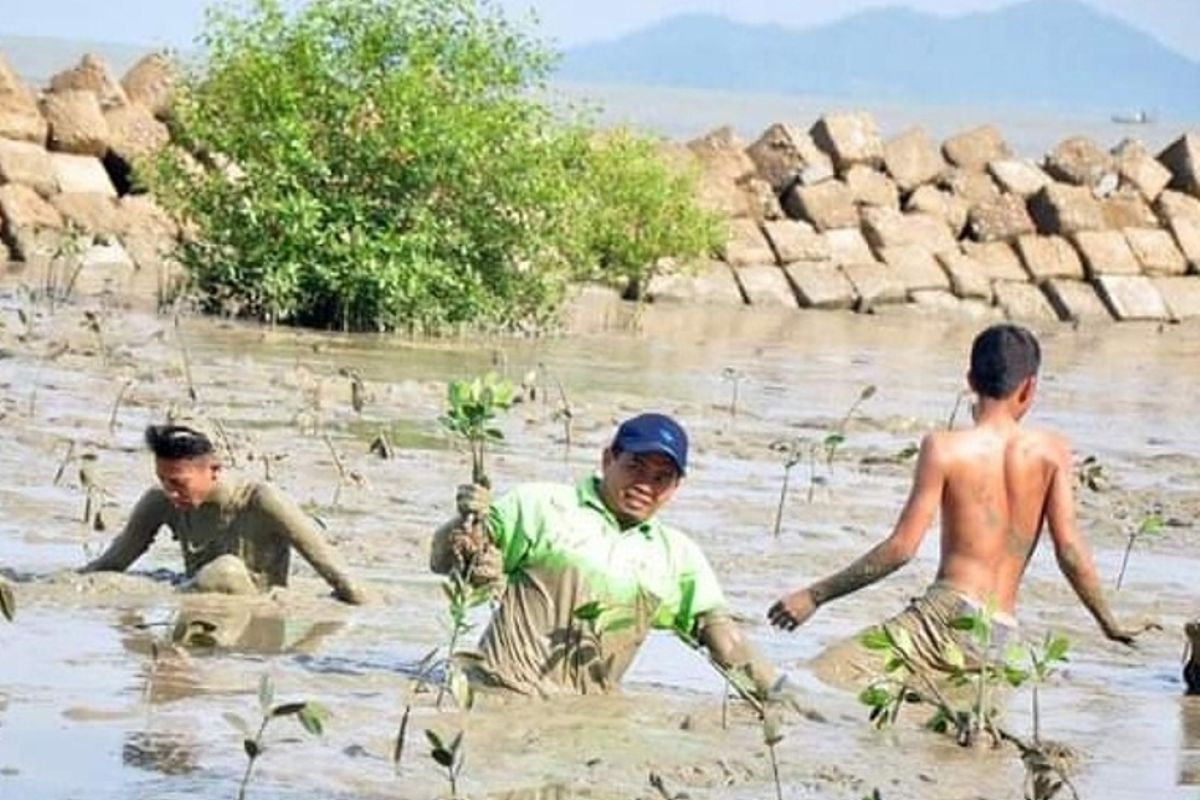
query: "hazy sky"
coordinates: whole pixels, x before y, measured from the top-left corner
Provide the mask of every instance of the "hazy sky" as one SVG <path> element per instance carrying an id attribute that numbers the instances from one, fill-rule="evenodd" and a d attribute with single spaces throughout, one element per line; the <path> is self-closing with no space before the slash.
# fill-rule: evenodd
<path id="1" fill-rule="evenodd" d="M 563 46 L 613 37 L 644 26 L 666 16 L 688 12 L 717 13 L 746 22 L 773 22 L 795 27 L 824 23 L 869 7 L 904 5 L 930 12 L 950 15 L 994 8 L 1009 4 L 1014 0 L 600 0 L 499 0 L 506 8 L 521 13 L 533 9 L 541 19 L 543 32 Z M 0 0 L 0 33 L 38 35 L 138 44 L 187 46 L 200 26 L 203 9 L 210 4 L 209 0 Z M 1200 0 L 1082 0 L 1095 8 L 1119 17 L 1157 37 L 1161 41 L 1194 60 L 1200 61 Z"/>

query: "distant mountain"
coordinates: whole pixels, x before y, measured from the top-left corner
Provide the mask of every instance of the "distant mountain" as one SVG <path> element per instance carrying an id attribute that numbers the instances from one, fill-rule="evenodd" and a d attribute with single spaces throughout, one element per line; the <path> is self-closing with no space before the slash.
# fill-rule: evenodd
<path id="1" fill-rule="evenodd" d="M 1099 109 L 1112 112 L 1139 109 L 1186 119 L 1200 119 L 1200 65 L 1165 47 L 1153 38 L 1076 0 L 1031 0 L 987 12 L 944 18 L 895 7 L 867 11 L 828 25 L 799 30 L 772 25 L 747 25 L 710 15 L 680 15 L 614 41 L 581 46 L 566 53 L 558 76 L 572 81 L 779 92 L 884 101 Z"/>
<path id="2" fill-rule="evenodd" d="M 21 78 L 35 87 L 41 87 L 48 83 L 50 77 L 77 64 L 85 53 L 92 53 L 102 58 L 108 65 L 117 79 L 141 57 L 155 50 L 155 47 L 105 42 L 96 42 L 0 34 L 0 53 Z"/>

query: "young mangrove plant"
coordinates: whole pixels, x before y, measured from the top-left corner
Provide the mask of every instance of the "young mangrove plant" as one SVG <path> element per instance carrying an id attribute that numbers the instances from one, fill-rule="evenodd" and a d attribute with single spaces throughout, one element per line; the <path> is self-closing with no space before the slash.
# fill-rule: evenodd
<path id="1" fill-rule="evenodd" d="M 802 461 L 806 452 L 812 451 L 805 440 L 797 437 L 789 440 L 777 440 L 771 443 L 769 447 L 772 451 L 783 455 L 783 475 L 773 528 L 773 535 L 780 536 L 782 520 L 792 469 Z"/>
<path id="2" fill-rule="evenodd" d="M 430 677 L 437 662 L 437 658 L 440 648 L 435 647 L 426 654 L 416 665 L 413 678 L 408 682 L 405 694 L 405 703 L 394 744 L 393 751 L 393 769 L 398 773 L 401 767 L 412 709 L 417 694 L 426 689 Z"/>
<path id="3" fill-rule="evenodd" d="M 733 367 L 725 367 L 722 371 L 722 380 L 731 384 L 731 396 L 728 408 L 731 417 L 737 418 L 738 408 L 741 381 L 745 378 L 745 374 Z"/>
<path id="4" fill-rule="evenodd" d="M 503 380 L 494 372 L 469 381 L 455 381 L 450 383 L 448 389 L 448 407 L 439 420 L 444 429 L 467 444 L 472 458 L 472 482 L 484 486 L 489 486 L 490 482 L 485 469 L 485 457 L 488 444 L 504 440 L 503 432 L 494 425 L 499 412 L 511 408 L 515 395 L 513 386 L 509 381 Z"/>
<path id="5" fill-rule="evenodd" d="M 543 362 L 539 362 L 536 372 L 553 383 L 558 397 L 558 403 L 551 415 L 552 420 L 561 424 L 563 429 L 564 455 L 564 461 L 569 463 L 571 450 L 573 443 L 573 426 L 576 414 L 563 383 Z M 543 390 L 543 401 L 549 394 Z M 531 392 L 530 399 L 534 397 Z"/>
<path id="6" fill-rule="evenodd" d="M 1081 488 L 1085 488 L 1098 493 L 1104 491 L 1108 484 L 1107 477 L 1103 466 L 1095 455 L 1088 455 L 1076 465 L 1076 478 Z"/>
<path id="7" fill-rule="evenodd" d="M 425 733 L 431 747 L 430 754 L 431 759 L 444 769 L 449 787 L 452 800 L 456 800 L 459 796 L 457 786 L 463 767 L 465 759 L 465 752 L 463 747 L 464 731 L 460 730 L 447 745 L 438 733 L 430 729 L 426 729 Z"/>
<path id="8" fill-rule="evenodd" d="M 1137 527 L 1130 530 L 1124 552 L 1120 569 L 1116 580 L 1115 589 L 1120 591 L 1132 549 L 1136 541 L 1146 536 L 1153 536 L 1161 533 L 1165 522 L 1159 514 L 1151 514 L 1142 518 Z"/>
<path id="9" fill-rule="evenodd" d="M 1036 746 L 1041 744 L 1040 708 L 1039 689 L 1056 670 L 1057 665 L 1068 661 L 1069 640 L 1063 636 L 1048 631 L 1040 648 L 1034 645 L 1028 645 L 1029 669 L 1023 673 L 1010 677 L 1010 684 L 1014 677 L 1029 681 L 1031 685 L 1031 705 L 1033 732 L 1033 741 Z"/>
<path id="10" fill-rule="evenodd" d="M 776 800 L 783 800 L 782 786 L 780 777 L 776 750 L 776 746 L 782 741 L 784 737 L 781 731 L 781 721 L 776 713 L 766 712 L 761 716 L 762 730 L 764 742 L 768 749 L 776 795 Z"/>
<path id="11" fill-rule="evenodd" d="M 322 735 L 328 713 L 324 706 L 308 701 L 274 704 L 274 684 L 269 675 L 264 675 L 260 681 L 258 695 L 261 717 L 260 723 L 256 731 L 252 732 L 248 724 L 238 715 L 228 712 L 224 718 L 243 735 L 243 748 L 248 759 L 237 796 L 238 800 L 244 800 L 254 766 L 265 750 L 264 739 L 268 725 L 274 720 L 286 716 L 295 716 L 304 730 L 313 735 Z"/>
<path id="12" fill-rule="evenodd" d="M 449 623 L 449 636 L 444 660 L 445 670 L 445 677 L 439 688 L 436 704 L 437 708 L 441 709 L 447 689 L 456 695 L 461 693 L 455 690 L 461 686 L 464 677 L 455 662 L 456 647 L 461 638 L 474 627 L 468 618 L 470 610 L 486 603 L 491 598 L 491 589 L 487 586 L 475 587 L 470 585 L 466 577 L 454 570 L 442 584 L 443 591 L 447 600 Z"/>
<path id="13" fill-rule="evenodd" d="M 0 578 L 0 615 L 10 622 L 14 620 L 17 608 L 15 595 L 10 585 L 4 579 Z"/>

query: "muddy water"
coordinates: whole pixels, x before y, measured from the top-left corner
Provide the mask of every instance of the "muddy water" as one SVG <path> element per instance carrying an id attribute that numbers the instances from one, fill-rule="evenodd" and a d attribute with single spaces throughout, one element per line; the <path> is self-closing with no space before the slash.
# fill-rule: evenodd
<path id="1" fill-rule="evenodd" d="M 820 650 L 900 607 L 932 577 L 937 552 L 931 536 L 914 563 L 881 585 L 826 608 L 798 635 L 777 634 L 760 623 L 764 609 L 781 591 L 833 570 L 886 532 L 905 494 L 910 465 L 863 463 L 896 453 L 950 416 L 973 326 L 911 318 L 649 310 L 635 330 L 626 315 L 583 315 L 570 336 L 538 340 L 438 341 L 320 335 L 185 318 L 179 330 L 162 318 L 104 309 L 103 346 L 75 307 L 40 313 L 27 331 L 10 296 L 0 302 L 0 559 L 19 595 L 18 623 L 0 627 L 0 798 L 232 798 L 245 768 L 240 737 L 223 716 L 255 717 L 259 676 L 272 675 L 280 699 L 317 699 L 334 712 L 323 738 L 308 737 L 290 719 L 273 722 L 248 792 L 254 798 L 437 797 L 447 790 L 419 732 L 468 730 L 462 790 L 474 797 L 659 797 L 648 776 L 692 797 L 762 798 L 772 793 L 770 765 L 754 720 L 736 706 L 722 729 L 720 684 L 698 658 L 667 637 L 651 638 L 619 697 L 481 708 L 464 719 L 417 695 L 408 748 L 398 771 L 390 760 L 413 663 L 447 636 L 439 583 L 424 570 L 427 534 L 450 510 L 453 488 L 468 472 L 466 460 L 436 430 L 445 381 L 496 366 L 515 377 L 540 364 L 566 387 L 575 415 L 569 452 L 553 392 L 511 413 L 491 471 L 499 487 L 530 479 L 567 480 L 593 467 L 616 418 L 647 407 L 678 414 L 694 435 L 694 469 L 666 516 L 702 543 L 756 642 L 806 686 L 808 705 L 827 720 L 791 719 L 779 751 L 786 798 L 860 798 L 878 786 L 885 798 L 1019 797 L 1022 768 L 1011 752 L 965 752 L 908 722 L 895 732 L 873 732 L 853 696 L 820 685 L 806 664 Z M 1081 495 L 1078 506 L 1106 577 L 1116 577 L 1127 528 L 1155 508 L 1171 522 L 1162 535 L 1138 545 L 1115 606 L 1122 617 L 1154 616 L 1166 627 L 1134 652 L 1102 642 L 1044 550 L 1034 557 L 1019 613 L 1031 638 L 1056 629 L 1072 638 L 1072 663 L 1042 692 L 1043 732 L 1084 754 L 1075 784 L 1085 798 L 1191 797 L 1200 783 L 1200 708 L 1178 697 L 1182 622 L 1197 609 L 1195 527 L 1200 504 L 1200 431 L 1193 409 L 1200 382 L 1200 328 L 1107 327 L 1045 331 L 1047 364 L 1033 423 L 1058 426 L 1105 466 L 1111 490 Z M 303 562 L 289 590 L 245 608 L 175 594 L 164 576 L 180 565 L 176 546 L 165 534 L 129 575 L 79 577 L 66 572 L 102 548 L 153 475 L 138 434 L 170 404 L 187 401 L 189 375 L 200 400 L 227 428 L 240 472 L 270 476 L 320 518 L 356 572 L 377 586 L 382 601 L 360 609 L 338 605 Z M 879 389 L 849 426 L 848 441 L 809 503 L 805 467 L 795 470 L 780 538 L 770 536 L 782 467 L 768 445 L 780 436 L 817 436 L 838 420 L 867 383 Z M 237 646 L 214 653 L 173 651 L 164 640 L 179 613 L 200 613 L 241 632 Z M 75 455 L 90 451 L 107 500 L 104 532 L 85 526 L 77 457 L 53 481 L 72 441 Z M 367 455 L 367 443 L 384 428 L 398 450 L 389 462 Z M 1028 730 L 1028 692 L 1010 697 L 1010 725 Z M 349 368 L 366 382 L 367 404 L 360 415 L 351 408 Z M 326 432 L 353 477 L 343 484 L 320 429 Z"/>

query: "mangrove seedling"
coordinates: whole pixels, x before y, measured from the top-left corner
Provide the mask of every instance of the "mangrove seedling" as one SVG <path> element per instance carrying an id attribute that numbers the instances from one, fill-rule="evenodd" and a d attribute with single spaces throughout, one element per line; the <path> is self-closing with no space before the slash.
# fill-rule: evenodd
<path id="1" fill-rule="evenodd" d="M 14 620 L 16 612 L 16 601 L 14 593 L 8 583 L 0 578 L 0 615 L 10 622 Z"/>
<path id="2" fill-rule="evenodd" d="M 437 663 L 437 656 L 440 648 L 435 647 L 426 654 L 421 660 L 417 662 L 414 677 L 408 683 L 405 695 L 405 705 L 398 728 L 393 750 L 393 763 L 394 769 L 398 774 L 402 762 L 412 708 L 416 694 L 424 690 L 428 683 L 428 679 Z"/>
<path id="3" fill-rule="evenodd" d="M 776 794 L 776 800 L 783 800 L 782 786 L 780 778 L 776 750 L 777 744 L 783 740 L 780 721 L 777 715 L 773 713 L 763 713 L 761 720 L 764 743 L 768 748 Z"/>
<path id="4" fill-rule="evenodd" d="M 356 413 L 361 414 L 365 407 L 366 397 L 366 391 L 365 384 L 361 376 L 357 371 L 350 368 L 342 368 L 338 370 L 340 376 L 348 378 L 350 382 L 351 396 L 351 406 Z"/>
<path id="5" fill-rule="evenodd" d="M 238 715 L 228 712 L 224 718 L 243 735 L 243 748 L 248 760 L 238 792 L 238 800 L 244 800 L 254 765 L 265 750 L 264 737 L 268 726 L 274 719 L 294 715 L 302 727 L 310 734 L 320 736 L 323 732 L 328 712 L 320 704 L 304 701 L 274 705 L 274 684 L 269 675 L 264 675 L 260 681 L 258 695 L 261 717 L 257 731 L 252 733 L 247 723 Z"/>
<path id="6" fill-rule="evenodd" d="M 1080 486 L 1097 493 L 1105 490 L 1108 482 L 1103 466 L 1095 455 L 1088 455 L 1076 465 L 1076 477 Z"/>
<path id="7" fill-rule="evenodd" d="M 564 385 L 560 379 L 546 367 L 545 363 L 538 363 L 538 371 L 548 379 L 553 382 L 558 396 L 558 404 L 551 416 L 552 420 L 560 423 L 563 428 L 564 454 L 564 461 L 569 462 L 571 449 L 573 444 L 573 423 L 576 415 Z M 543 392 L 544 397 L 548 394 Z"/>
<path id="8" fill-rule="evenodd" d="M 776 537 L 780 535 L 783 513 L 790 481 L 791 470 L 803 459 L 805 452 L 812 453 L 805 440 L 797 437 L 789 440 L 777 440 L 771 443 L 769 447 L 773 452 L 780 453 L 783 457 L 783 467 L 784 471 L 778 503 L 773 528 L 773 533 Z"/>
<path id="9" fill-rule="evenodd" d="M 360 488 L 366 485 L 366 478 L 358 472 L 349 469 L 327 433 L 323 433 L 322 437 L 332 457 L 338 476 L 338 482 L 334 491 L 331 504 L 335 507 L 339 505 L 342 487 L 350 485 Z"/>
<path id="10" fill-rule="evenodd" d="M 455 381 L 450 383 L 448 389 L 448 407 L 445 414 L 439 418 L 440 423 L 451 434 L 458 437 L 468 445 L 472 459 L 472 482 L 486 487 L 490 484 L 485 468 L 485 456 L 488 443 L 503 441 L 503 432 L 494 425 L 498 412 L 509 409 L 514 399 L 514 389 L 510 382 L 499 378 L 494 372 L 468 381 Z"/>
<path id="11" fill-rule="evenodd" d="M 1143 518 L 1137 528 L 1130 530 L 1121 565 L 1116 581 L 1116 590 L 1120 591 L 1132 548 L 1137 540 L 1144 536 L 1152 536 L 1160 533 L 1164 525 L 1162 517 L 1157 514 L 1150 514 Z"/>
<path id="12" fill-rule="evenodd" d="M 426 728 L 425 733 L 431 747 L 430 756 L 438 765 L 444 768 L 449 786 L 451 799 L 458 799 L 457 782 L 462 770 L 465 759 L 463 745 L 464 732 L 460 730 L 447 745 L 436 732 Z"/>
<path id="13" fill-rule="evenodd" d="M 728 408 L 731 417 L 736 417 L 738 412 L 738 406 L 740 390 L 740 384 L 745 376 L 742 372 L 732 367 L 725 367 L 722 371 L 722 379 L 731 384 L 731 396 Z"/>
<path id="14" fill-rule="evenodd" d="M 454 690 L 456 681 L 462 677 L 454 662 L 457 644 L 462 636 L 474 627 L 468 618 L 470 610 L 487 602 L 491 595 L 490 587 L 472 587 L 464 576 L 455 570 L 442 584 L 443 591 L 447 599 L 450 628 L 445 661 L 445 678 L 439 689 L 436 705 L 440 710 L 447 689 Z"/>
<path id="15" fill-rule="evenodd" d="M 1056 669 L 1057 664 L 1068 662 L 1067 654 L 1070 642 L 1066 637 L 1048 632 L 1040 648 L 1033 645 L 1028 646 L 1029 670 L 1022 675 L 1012 676 L 1031 680 L 1033 739 L 1035 745 L 1041 744 L 1040 729 L 1040 712 L 1039 689 Z"/>

